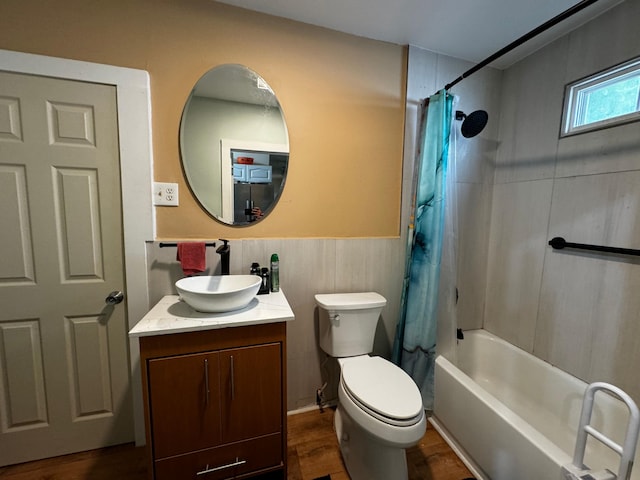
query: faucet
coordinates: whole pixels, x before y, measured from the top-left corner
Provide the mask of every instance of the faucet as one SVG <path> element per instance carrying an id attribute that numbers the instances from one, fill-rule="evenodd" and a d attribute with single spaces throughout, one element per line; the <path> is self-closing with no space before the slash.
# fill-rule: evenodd
<path id="1" fill-rule="evenodd" d="M 221 254 L 221 275 L 229 275 L 230 273 L 229 262 L 230 264 L 230 246 L 228 243 L 229 241 L 225 239 L 219 239 L 224 243 L 216 249 L 216 253 Z"/>

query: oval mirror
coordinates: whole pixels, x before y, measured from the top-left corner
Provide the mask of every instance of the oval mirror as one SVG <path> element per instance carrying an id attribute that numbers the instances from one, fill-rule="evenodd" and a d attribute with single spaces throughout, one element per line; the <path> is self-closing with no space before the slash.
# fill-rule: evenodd
<path id="1" fill-rule="evenodd" d="M 243 65 L 225 64 L 214 68 L 205 74 L 196 84 L 183 110 L 180 128 L 180 147 L 183 169 L 190 188 L 200 204 L 208 213 L 218 220 L 229 225 L 249 225 L 264 218 L 275 206 L 285 184 L 289 154 L 288 132 L 280 104 L 268 84 L 256 73 Z"/>

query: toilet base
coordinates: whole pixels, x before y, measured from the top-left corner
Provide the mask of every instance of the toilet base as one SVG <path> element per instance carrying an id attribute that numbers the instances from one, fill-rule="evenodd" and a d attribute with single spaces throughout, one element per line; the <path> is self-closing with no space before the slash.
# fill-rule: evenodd
<path id="1" fill-rule="evenodd" d="M 339 404 L 334 417 L 334 424 L 343 460 L 351 480 L 407 480 L 408 475 L 405 449 L 382 444 L 370 435 L 357 424 Z"/>

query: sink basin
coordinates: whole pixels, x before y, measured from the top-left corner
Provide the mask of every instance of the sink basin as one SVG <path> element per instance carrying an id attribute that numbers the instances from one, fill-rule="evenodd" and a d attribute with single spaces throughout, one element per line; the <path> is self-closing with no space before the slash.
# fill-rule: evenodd
<path id="1" fill-rule="evenodd" d="M 225 275 L 221 276 L 198 276 L 183 278 L 175 283 L 178 292 L 184 301 L 197 311 L 219 313 L 241 309 L 248 305 L 257 293 L 261 284 L 261 278 L 255 275 Z"/>

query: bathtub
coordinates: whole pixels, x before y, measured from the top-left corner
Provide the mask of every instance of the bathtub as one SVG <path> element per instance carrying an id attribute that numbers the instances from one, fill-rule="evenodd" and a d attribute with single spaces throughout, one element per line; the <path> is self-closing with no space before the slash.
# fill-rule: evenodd
<path id="1" fill-rule="evenodd" d="M 564 478 L 560 470 L 563 465 L 572 463 L 578 426 L 586 383 L 535 357 L 484 330 L 464 331 L 464 339 L 459 341 L 452 362 L 441 355 L 437 357 L 435 369 L 435 401 L 431 422 L 479 479 L 494 480 L 559 480 Z M 627 406 L 616 398 L 599 391 L 596 395 L 591 425 L 619 444 L 623 444 L 629 416 Z M 609 469 L 615 473 L 619 470 L 620 456 L 591 437 L 586 444 L 585 464 L 595 470 Z M 631 480 L 640 480 L 640 466 L 631 475 Z M 636 454 L 635 464 L 640 465 Z"/>

